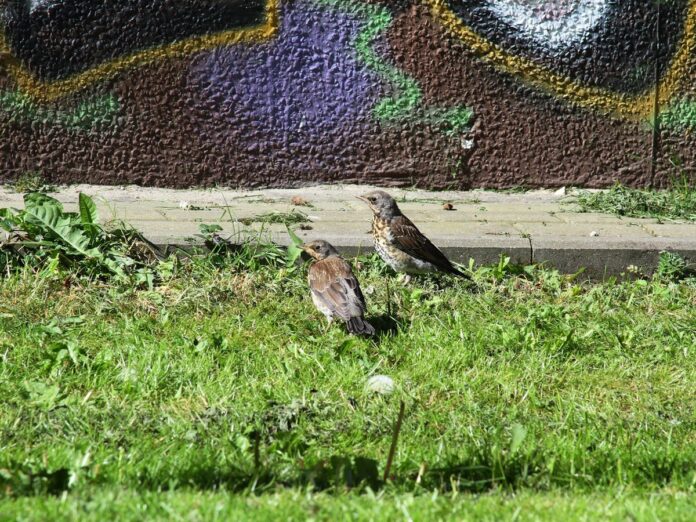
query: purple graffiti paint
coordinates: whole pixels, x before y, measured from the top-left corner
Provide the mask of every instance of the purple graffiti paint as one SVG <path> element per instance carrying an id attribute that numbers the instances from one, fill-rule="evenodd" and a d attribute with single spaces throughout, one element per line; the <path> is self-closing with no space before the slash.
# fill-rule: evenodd
<path id="1" fill-rule="evenodd" d="M 329 8 L 307 0 L 286 3 L 283 8 L 280 30 L 272 41 L 256 44 L 242 44 L 219 48 L 201 56 L 190 67 L 189 82 L 196 94 L 195 116 L 207 119 L 210 127 L 214 127 L 217 139 L 229 140 L 231 147 L 243 140 L 248 147 L 283 148 L 289 153 L 299 143 L 302 148 L 333 147 L 353 136 L 378 133 L 379 129 L 371 114 L 372 109 L 386 91 L 378 75 L 361 62 L 355 47 L 355 39 L 366 23 L 364 17 Z M 242 126 L 246 129 L 243 134 L 238 131 Z"/>

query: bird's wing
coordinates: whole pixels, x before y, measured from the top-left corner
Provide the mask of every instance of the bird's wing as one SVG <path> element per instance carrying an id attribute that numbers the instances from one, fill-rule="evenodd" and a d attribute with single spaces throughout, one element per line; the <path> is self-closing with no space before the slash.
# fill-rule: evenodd
<path id="1" fill-rule="evenodd" d="M 346 321 L 352 317 L 362 316 L 366 309 L 365 301 L 357 280 L 353 274 L 350 265 L 344 260 L 338 257 L 330 257 L 312 264 L 309 271 L 309 284 L 312 292 L 331 312 Z"/>
<path id="2" fill-rule="evenodd" d="M 441 251 L 421 233 L 418 229 L 409 219 L 404 216 L 399 216 L 392 219 L 390 226 L 390 238 L 392 243 L 398 248 L 413 257 L 431 263 L 443 271 L 459 273 L 458 271 Z"/>

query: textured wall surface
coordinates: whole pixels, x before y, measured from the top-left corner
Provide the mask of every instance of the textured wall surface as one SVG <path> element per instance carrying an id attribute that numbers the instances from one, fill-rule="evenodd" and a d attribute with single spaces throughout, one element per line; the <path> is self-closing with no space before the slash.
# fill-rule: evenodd
<path id="1" fill-rule="evenodd" d="M 131 183 L 179 187 L 195 185 L 285 186 L 326 181 L 447 188 L 581 185 L 598 188 L 619 181 L 633 185 L 661 185 L 680 169 L 696 171 L 696 0 L 321 0 L 50 0 L 0 0 L 0 182 L 35 170 L 54 182 Z"/>

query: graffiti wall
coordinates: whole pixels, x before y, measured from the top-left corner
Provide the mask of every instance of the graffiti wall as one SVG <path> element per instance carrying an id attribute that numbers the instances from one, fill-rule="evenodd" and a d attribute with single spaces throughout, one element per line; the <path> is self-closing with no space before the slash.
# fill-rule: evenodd
<path id="1" fill-rule="evenodd" d="M 197 185 L 288 186 L 319 182 L 363 182 L 445 188 L 583 185 L 597 188 L 619 181 L 633 185 L 661 185 L 681 170 L 696 171 L 696 0 L 323 0 L 121 0 L 115 3 L 86 0 L 0 0 L 0 182 L 36 171 L 53 182 L 133 183 L 177 187 Z"/>

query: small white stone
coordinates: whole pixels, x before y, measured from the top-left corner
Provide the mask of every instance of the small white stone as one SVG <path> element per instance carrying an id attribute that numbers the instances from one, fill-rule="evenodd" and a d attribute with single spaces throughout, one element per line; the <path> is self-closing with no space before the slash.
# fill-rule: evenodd
<path id="1" fill-rule="evenodd" d="M 589 235 L 591 236 L 589 237 L 597 237 L 599 236 L 599 232 L 595 231 L 591 231 Z"/>
<path id="2" fill-rule="evenodd" d="M 556 195 L 562 196 L 566 195 L 566 187 L 562 187 L 560 188 L 553 193 Z"/>
<path id="3" fill-rule="evenodd" d="M 366 386 L 366 390 L 384 395 L 388 395 L 394 392 L 395 386 L 394 380 L 385 375 L 374 375 L 367 380 Z"/>
<path id="4" fill-rule="evenodd" d="M 470 150 L 474 147 L 475 143 L 473 139 L 468 139 L 462 138 L 461 141 L 461 145 L 462 149 L 466 150 Z"/>
<path id="5" fill-rule="evenodd" d="M 191 204 L 187 201 L 182 200 L 182 201 L 179 202 L 179 208 L 183 210 L 188 210 L 191 208 Z"/>

